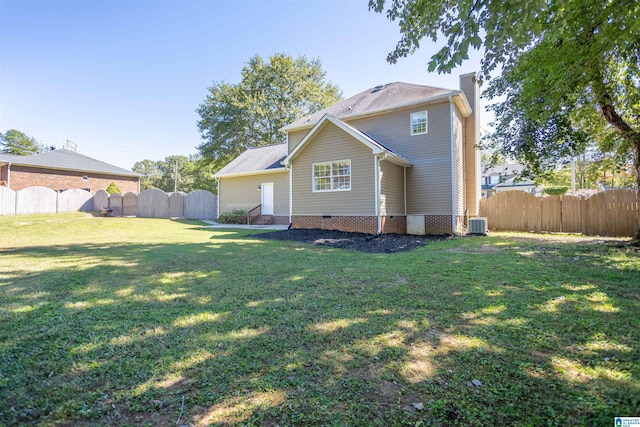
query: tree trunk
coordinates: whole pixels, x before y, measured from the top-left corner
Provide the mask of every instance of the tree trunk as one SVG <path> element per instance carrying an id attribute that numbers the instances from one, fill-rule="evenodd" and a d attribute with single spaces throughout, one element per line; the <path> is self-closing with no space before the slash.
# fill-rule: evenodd
<path id="1" fill-rule="evenodd" d="M 631 127 L 618 112 L 615 107 L 612 99 L 605 85 L 601 71 L 597 69 L 593 71 L 592 87 L 600 107 L 600 111 L 605 119 L 625 140 L 629 141 L 634 153 L 634 165 L 636 176 L 636 199 L 639 210 L 640 208 L 640 131 Z M 638 225 L 638 229 L 630 244 L 634 246 L 640 247 L 640 215 L 639 213 Z"/>
<path id="2" fill-rule="evenodd" d="M 636 197 L 637 207 L 639 211 L 640 211 L 640 135 L 636 135 L 633 146 L 634 150 L 634 164 L 636 176 Z M 635 236 L 632 240 L 631 243 L 633 246 L 640 247 L 640 212 L 638 214 L 638 229 Z"/>

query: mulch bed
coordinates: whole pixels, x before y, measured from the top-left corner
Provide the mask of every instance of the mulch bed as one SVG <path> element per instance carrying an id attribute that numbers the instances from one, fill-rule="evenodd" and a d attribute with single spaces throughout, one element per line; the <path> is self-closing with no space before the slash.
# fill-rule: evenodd
<path id="1" fill-rule="evenodd" d="M 258 234 L 253 236 L 264 239 L 287 241 L 295 241 L 309 243 L 343 249 L 351 249 L 369 253 L 391 253 L 411 250 L 423 246 L 430 241 L 449 239 L 449 235 L 412 236 L 410 235 L 385 234 L 378 236 L 373 236 L 369 234 L 346 232 L 331 230 L 307 229 L 291 229 Z"/>

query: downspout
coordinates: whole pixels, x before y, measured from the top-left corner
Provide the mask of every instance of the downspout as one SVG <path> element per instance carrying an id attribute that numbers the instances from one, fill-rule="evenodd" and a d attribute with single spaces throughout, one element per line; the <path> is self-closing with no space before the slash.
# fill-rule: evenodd
<path id="1" fill-rule="evenodd" d="M 450 126 L 451 148 L 451 173 L 452 185 L 451 200 L 452 210 L 451 215 L 452 225 L 452 234 L 455 236 L 459 234 L 456 228 L 456 212 L 457 206 L 456 187 L 456 183 L 455 140 L 455 108 L 452 96 L 449 96 L 450 110 Z"/>
<path id="2" fill-rule="evenodd" d="M 407 214 L 407 187 L 406 174 L 407 166 L 403 167 L 404 179 L 404 188 L 403 186 L 404 194 L 404 212 L 405 218 Z M 406 222 L 406 218 L 405 219 Z"/>
<path id="3" fill-rule="evenodd" d="M 375 211 L 377 218 L 377 235 L 382 235 L 381 208 L 381 198 L 380 165 L 380 154 L 375 154 L 374 158 L 375 182 Z"/>
<path id="4" fill-rule="evenodd" d="M 221 195 L 221 181 L 219 177 L 216 177 L 217 185 L 218 200 L 217 201 L 217 215 L 216 219 L 219 219 L 220 215 Z"/>
<path id="5" fill-rule="evenodd" d="M 289 227 L 293 226 L 292 225 L 292 216 L 293 200 L 293 196 L 292 192 L 293 184 L 292 173 L 293 175 L 292 167 L 292 163 L 289 163 L 288 167 L 287 167 L 289 174 Z"/>
<path id="6" fill-rule="evenodd" d="M 11 162 L 8 163 L 7 172 L 7 184 L 8 188 L 11 188 L 11 181 L 10 177 L 11 173 Z"/>

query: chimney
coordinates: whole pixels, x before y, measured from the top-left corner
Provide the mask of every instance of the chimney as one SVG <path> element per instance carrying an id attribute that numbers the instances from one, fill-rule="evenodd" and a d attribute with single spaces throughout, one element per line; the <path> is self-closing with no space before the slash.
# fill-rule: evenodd
<path id="1" fill-rule="evenodd" d="M 468 210 L 468 216 L 473 217 L 478 216 L 479 212 L 479 203 L 481 192 L 480 150 L 475 146 L 481 142 L 479 137 L 480 127 L 480 104 L 479 100 L 480 94 L 479 86 L 477 82 L 477 74 L 476 72 L 460 75 L 460 89 L 464 94 L 471 108 L 472 112 L 471 116 L 464 119 L 464 160 L 465 182 L 465 204 Z"/>

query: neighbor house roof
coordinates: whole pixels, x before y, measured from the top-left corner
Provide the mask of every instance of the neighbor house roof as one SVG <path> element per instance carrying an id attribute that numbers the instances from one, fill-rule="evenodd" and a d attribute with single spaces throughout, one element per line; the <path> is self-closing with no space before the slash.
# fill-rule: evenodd
<path id="1" fill-rule="evenodd" d="M 459 98 L 457 102 L 467 116 L 472 113 L 467 100 L 461 91 L 435 87 L 396 82 L 371 88 L 331 106 L 304 117 L 280 129 L 286 131 L 301 128 L 312 127 L 326 114 L 342 119 L 368 115 L 412 105 L 433 100 L 445 99 L 449 96 L 455 96 Z"/>
<path id="2" fill-rule="evenodd" d="M 371 149 L 374 154 L 381 154 L 385 155 L 386 159 L 392 162 L 405 166 L 409 166 L 413 165 L 409 161 L 370 136 L 363 132 L 333 116 L 325 114 L 305 136 L 300 142 L 283 161 L 283 164 L 288 165 L 304 148 L 324 127 L 328 123 L 332 123 Z"/>
<path id="3" fill-rule="evenodd" d="M 501 175 L 513 175 L 520 174 L 524 171 L 524 166 L 520 164 L 516 163 L 510 163 L 512 164 L 498 165 L 484 169 L 482 176 Z"/>
<path id="4" fill-rule="evenodd" d="M 287 154 L 287 143 L 258 147 L 251 147 L 237 157 L 217 172 L 213 177 L 233 176 L 246 175 L 250 174 L 275 172 L 285 170 L 281 163 Z"/>
<path id="5" fill-rule="evenodd" d="M 26 156 L 14 156 L 9 159 L 0 158 L 0 162 L 5 163 L 10 163 L 14 165 L 36 167 L 48 169 L 67 170 L 125 176 L 140 176 L 131 171 L 94 159 L 76 152 L 65 149 L 58 149 L 52 151 Z"/>
<path id="6" fill-rule="evenodd" d="M 5 163 L 12 162 L 15 158 L 19 158 L 24 156 L 20 156 L 11 154 L 0 153 L 0 163 Z"/>
<path id="7" fill-rule="evenodd" d="M 493 186 L 493 189 L 498 188 L 518 187 L 531 186 L 536 186 L 535 182 L 529 179 L 523 178 L 517 179 L 519 178 L 514 177 Z"/>

